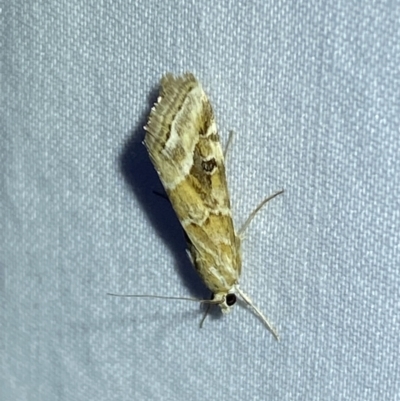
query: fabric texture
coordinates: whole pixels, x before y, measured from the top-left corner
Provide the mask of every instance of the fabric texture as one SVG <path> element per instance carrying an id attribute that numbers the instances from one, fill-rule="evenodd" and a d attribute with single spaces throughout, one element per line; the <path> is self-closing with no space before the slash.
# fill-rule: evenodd
<path id="1" fill-rule="evenodd" d="M 119 400 L 393 400 L 400 399 L 399 339 L 400 237 L 400 3 L 396 1 L 197 1 L 147 1 L 103 2 L 76 0 L 26 2 L 6 0 L 1 11 L 1 109 L 0 252 L 1 400 Z M 231 315 L 222 317 L 216 308 L 199 330 L 203 310 L 195 302 L 110 297 L 107 293 L 210 297 L 186 257 L 184 235 L 167 199 L 156 194 L 163 190 L 142 143 L 147 116 L 157 97 L 160 77 L 168 71 L 177 74 L 193 71 L 211 98 L 223 144 L 232 129 L 235 133 L 226 164 L 234 217 L 237 228 L 263 198 L 282 188 L 286 192 L 270 202 L 256 217 L 244 236 L 241 286 L 277 328 L 282 340 L 278 343 L 249 309 L 239 304 Z"/>

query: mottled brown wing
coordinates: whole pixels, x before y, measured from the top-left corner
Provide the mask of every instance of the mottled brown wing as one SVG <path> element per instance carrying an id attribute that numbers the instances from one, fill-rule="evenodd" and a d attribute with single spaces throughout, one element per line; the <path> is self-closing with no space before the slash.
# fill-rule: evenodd
<path id="1" fill-rule="evenodd" d="M 236 283 L 240 274 L 241 263 L 240 254 L 240 242 L 235 234 L 231 214 L 229 197 L 226 180 L 223 154 L 211 105 L 200 84 L 191 73 L 178 77 L 168 74 L 162 79 L 160 96 L 156 105 L 152 109 L 146 129 L 145 144 L 176 213 L 191 242 L 190 250 L 192 254 L 195 266 L 202 278 L 213 293 L 227 291 Z"/>

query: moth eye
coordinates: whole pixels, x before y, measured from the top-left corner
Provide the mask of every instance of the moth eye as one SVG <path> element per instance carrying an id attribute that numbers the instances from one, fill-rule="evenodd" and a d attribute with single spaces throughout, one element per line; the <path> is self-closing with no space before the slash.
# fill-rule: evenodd
<path id="1" fill-rule="evenodd" d="M 231 293 L 226 296 L 226 302 L 228 306 L 231 306 L 235 304 L 236 302 L 236 295 L 232 293 Z"/>

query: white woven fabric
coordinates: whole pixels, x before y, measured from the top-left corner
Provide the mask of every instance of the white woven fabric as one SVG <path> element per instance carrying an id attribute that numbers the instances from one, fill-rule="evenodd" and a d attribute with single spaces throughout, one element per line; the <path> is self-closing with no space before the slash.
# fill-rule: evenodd
<path id="1" fill-rule="evenodd" d="M 0 157 L 0 307 L 1 347 L 0 400 L 86 400 L 183 400 L 393 400 L 399 398 L 400 193 L 400 59 L 399 2 L 273 1 L 165 1 L 103 2 L 77 0 L 27 2 L 13 0 L 2 5 L 2 113 Z M 112 298 L 106 292 L 184 296 L 209 296 L 186 259 L 183 234 L 167 200 L 153 194 L 162 187 L 143 147 L 143 126 L 157 94 L 159 78 L 166 72 L 194 72 L 211 98 L 223 141 L 231 129 L 237 132 L 226 164 L 234 214 L 238 227 L 262 198 L 284 187 L 285 194 L 273 200 L 254 220 L 244 242 L 242 286 L 278 329 L 282 340 L 278 344 L 249 310 L 239 306 L 231 316 L 220 317 L 216 311 L 199 331 L 200 309 L 191 302 Z"/>

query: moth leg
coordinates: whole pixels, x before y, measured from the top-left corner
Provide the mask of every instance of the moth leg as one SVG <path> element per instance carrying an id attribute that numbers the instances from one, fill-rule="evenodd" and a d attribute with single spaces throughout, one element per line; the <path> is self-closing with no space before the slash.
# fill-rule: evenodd
<path id="1" fill-rule="evenodd" d="M 229 131 L 229 135 L 228 140 L 225 146 L 224 152 L 224 159 L 226 163 L 227 154 L 230 147 L 233 139 L 234 131 L 230 130 L 232 131 Z"/>
<path id="2" fill-rule="evenodd" d="M 153 190 L 153 193 L 158 196 L 159 196 L 168 201 L 169 201 L 169 200 L 168 196 L 164 193 L 163 193 L 156 191 Z"/>
<path id="3" fill-rule="evenodd" d="M 206 309 L 200 322 L 200 323 L 199 327 L 202 328 L 203 326 L 203 324 L 209 312 L 212 305 L 213 305 L 212 303 L 208 303 Z M 214 297 L 214 294 L 211 294 L 210 300 L 212 301 Z"/>
<path id="4" fill-rule="evenodd" d="M 281 190 L 266 198 L 252 211 L 247 219 L 241 227 L 239 231 L 238 230 L 238 235 L 241 236 L 245 231 L 257 213 L 266 203 L 284 192 L 284 190 Z"/>

